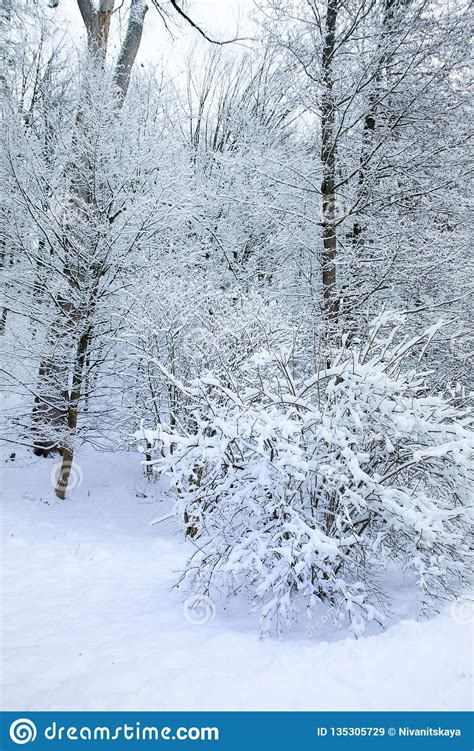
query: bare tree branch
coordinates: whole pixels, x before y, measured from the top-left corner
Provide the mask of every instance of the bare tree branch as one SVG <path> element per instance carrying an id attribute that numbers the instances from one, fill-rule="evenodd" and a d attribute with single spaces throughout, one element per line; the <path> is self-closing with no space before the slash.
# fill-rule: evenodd
<path id="1" fill-rule="evenodd" d="M 240 38 L 236 37 L 229 40 L 216 40 L 212 38 L 197 24 L 192 20 L 178 4 L 177 0 L 169 0 L 172 6 L 181 17 L 205 39 L 209 42 L 221 46 L 234 43 L 245 40 L 245 38 Z M 153 0 L 155 6 L 158 7 L 157 0 Z"/>

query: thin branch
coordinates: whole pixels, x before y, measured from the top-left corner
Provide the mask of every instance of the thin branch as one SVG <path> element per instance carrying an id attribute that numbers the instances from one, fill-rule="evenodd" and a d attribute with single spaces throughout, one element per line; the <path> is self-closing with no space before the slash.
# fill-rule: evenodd
<path id="1" fill-rule="evenodd" d="M 178 4 L 177 0 L 169 0 L 172 6 L 180 16 L 206 40 L 211 43 L 221 46 L 242 41 L 249 41 L 249 38 L 243 38 L 236 37 L 229 40 L 216 40 L 208 36 L 208 34 L 197 24 L 192 20 Z M 156 5 L 155 0 L 154 1 L 155 7 Z"/>

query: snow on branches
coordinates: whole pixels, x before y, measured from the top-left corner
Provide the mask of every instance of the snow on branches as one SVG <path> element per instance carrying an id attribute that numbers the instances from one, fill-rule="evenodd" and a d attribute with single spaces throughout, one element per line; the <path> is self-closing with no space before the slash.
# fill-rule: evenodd
<path id="1" fill-rule="evenodd" d="M 392 336 L 382 337 L 383 320 L 374 325 L 366 347 L 341 348 L 331 365 L 308 379 L 295 374 L 290 353 L 263 353 L 250 359 L 231 382 L 225 383 L 208 374 L 193 383 L 188 390 L 194 401 L 188 430 L 171 430 L 166 424 L 135 434 L 140 440 L 146 434 L 154 471 L 167 476 L 176 492 L 176 514 L 186 534 L 198 544 L 183 574 L 195 591 L 206 592 L 217 586 L 229 596 L 244 591 L 260 612 L 262 632 L 280 631 L 305 610 L 310 619 L 321 601 L 330 605 L 337 621 L 348 622 L 356 636 L 364 631 L 366 620 L 382 621 L 388 598 L 380 586 L 380 574 L 389 562 L 396 562 L 414 575 L 423 595 L 423 607 L 434 606 L 439 598 L 451 597 L 468 576 L 468 526 L 472 511 L 469 492 L 473 444 L 472 419 L 443 396 L 427 392 L 424 373 L 402 367 L 425 337 L 395 345 Z"/>

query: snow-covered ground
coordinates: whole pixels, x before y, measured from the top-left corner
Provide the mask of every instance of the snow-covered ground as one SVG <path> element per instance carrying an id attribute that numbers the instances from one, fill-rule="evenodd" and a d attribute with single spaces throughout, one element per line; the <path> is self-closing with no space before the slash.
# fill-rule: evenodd
<path id="1" fill-rule="evenodd" d="M 454 621 L 448 612 L 422 623 L 413 619 L 413 600 L 408 589 L 398 586 L 395 615 L 389 629 L 357 640 L 321 621 L 309 634 L 302 627 L 282 639 L 259 640 L 256 619 L 242 601 L 225 608 L 217 601 L 215 618 L 199 626 L 187 621 L 182 605 L 183 595 L 173 587 L 188 551 L 171 520 L 152 527 L 148 522 L 165 514 L 170 505 L 155 484 L 147 484 L 135 454 L 114 455 L 84 451 L 77 458 L 84 478 L 62 504 L 54 498 L 49 477 L 54 460 L 40 460 L 19 451 L 14 461 L 3 462 L 2 543 L 2 709 L 15 710 L 458 710 L 470 708 L 472 634 L 470 625 Z"/>

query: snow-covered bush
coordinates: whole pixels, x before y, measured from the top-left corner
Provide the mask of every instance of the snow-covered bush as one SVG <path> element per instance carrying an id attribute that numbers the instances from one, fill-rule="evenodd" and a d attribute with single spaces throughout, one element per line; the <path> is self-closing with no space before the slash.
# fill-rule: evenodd
<path id="1" fill-rule="evenodd" d="M 183 575 L 195 592 L 208 592 L 217 587 L 228 596 L 245 591 L 260 612 L 262 632 L 278 631 L 305 610 L 310 619 L 320 601 L 328 603 L 340 624 L 347 620 L 355 634 L 363 632 L 366 620 L 382 621 L 388 598 L 380 584 L 380 574 L 390 561 L 397 563 L 413 574 L 422 593 L 423 607 L 435 606 L 442 597 L 452 598 L 468 577 L 471 463 L 473 444 L 472 419 L 445 396 L 427 393 L 425 375 L 416 369 L 404 370 L 403 363 L 426 345 L 434 331 L 411 341 L 397 341 L 396 329 L 388 336 L 381 336 L 386 320 L 378 319 L 365 346 L 340 349 L 332 364 L 307 379 L 294 374 L 292 353 L 263 353 L 242 367 L 230 389 L 208 373 L 186 389 L 193 402 L 194 432 L 172 430 L 164 424 L 136 435 L 154 446 L 153 470 L 167 475 L 176 491 L 176 514 L 186 533 L 197 544 Z"/>

